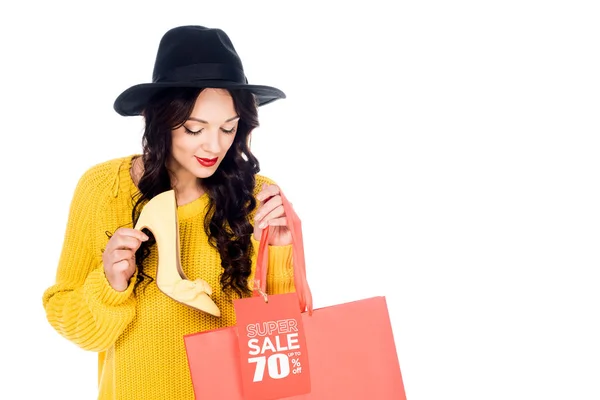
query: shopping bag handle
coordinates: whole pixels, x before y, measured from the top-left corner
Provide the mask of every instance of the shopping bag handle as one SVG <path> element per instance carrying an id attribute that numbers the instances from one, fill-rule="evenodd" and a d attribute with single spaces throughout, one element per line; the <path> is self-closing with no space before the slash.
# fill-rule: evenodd
<path id="1" fill-rule="evenodd" d="M 311 316 L 313 310 L 312 295 L 306 277 L 306 271 L 302 232 L 301 227 L 301 221 L 282 191 L 280 189 L 280 194 L 288 226 L 291 233 L 292 239 L 294 282 L 301 312 L 307 311 Z M 258 285 L 255 284 L 254 296 L 262 295 L 266 297 L 266 282 L 268 263 L 268 242 L 270 225 L 262 231 L 259 245 L 255 275 Z"/>

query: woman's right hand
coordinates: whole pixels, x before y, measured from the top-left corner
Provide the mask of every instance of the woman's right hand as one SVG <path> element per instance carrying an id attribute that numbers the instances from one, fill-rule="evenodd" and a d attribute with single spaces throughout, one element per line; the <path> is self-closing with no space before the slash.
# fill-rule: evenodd
<path id="1" fill-rule="evenodd" d="M 106 277 L 111 287 L 118 291 L 125 291 L 129 285 L 129 281 L 135 272 L 136 268 L 135 253 L 140 246 L 142 242 L 148 240 L 148 236 L 139 230 L 128 228 L 118 228 L 109 240 L 102 257 Z"/>

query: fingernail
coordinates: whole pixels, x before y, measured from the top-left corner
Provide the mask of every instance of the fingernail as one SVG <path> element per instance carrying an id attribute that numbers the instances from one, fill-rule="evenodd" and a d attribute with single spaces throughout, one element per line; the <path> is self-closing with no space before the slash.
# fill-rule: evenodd
<path id="1" fill-rule="evenodd" d="M 261 222 L 259 226 L 259 228 L 264 229 L 267 225 L 267 223 L 265 222 Z"/>

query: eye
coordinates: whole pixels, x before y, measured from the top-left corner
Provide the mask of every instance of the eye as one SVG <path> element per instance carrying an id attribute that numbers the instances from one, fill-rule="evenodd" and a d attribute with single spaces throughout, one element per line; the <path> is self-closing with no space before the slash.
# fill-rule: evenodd
<path id="1" fill-rule="evenodd" d="M 227 130 L 223 128 L 220 129 L 226 134 L 231 134 L 235 132 L 235 127 L 229 130 Z"/>
<path id="2" fill-rule="evenodd" d="M 194 135 L 200 134 L 203 130 L 205 128 L 202 128 L 197 131 L 193 131 L 184 126 L 185 132 L 189 134 Z"/>

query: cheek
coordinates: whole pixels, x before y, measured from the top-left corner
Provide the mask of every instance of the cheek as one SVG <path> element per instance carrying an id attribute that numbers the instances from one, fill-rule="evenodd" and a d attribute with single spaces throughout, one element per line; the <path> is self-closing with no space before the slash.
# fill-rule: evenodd
<path id="1" fill-rule="evenodd" d="M 197 141 L 194 136 L 186 134 L 182 135 L 177 134 L 172 136 L 172 146 L 173 152 L 179 152 L 177 153 L 188 152 L 194 152 L 197 147 Z"/>
<path id="2" fill-rule="evenodd" d="M 178 133 L 180 132 L 175 131 L 173 133 L 172 131 L 171 142 L 171 146 L 173 150 L 175 150 L 181 147 L 181 144 L 183 140 L 183 136 Z"/>
<path id="3" fill-rule="evenodd" d="M 230 149 L 234 142 L 235 136 L 237 135 L 233 134 L 235 135 L 224 135 L 222 136 L 221 145 L 224 151 L 225 152 L 226 152 Z"/>

